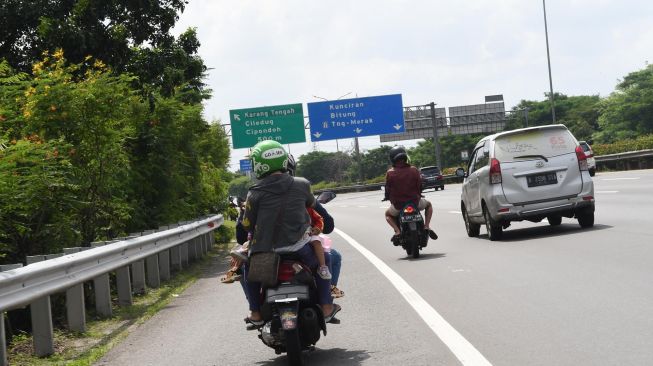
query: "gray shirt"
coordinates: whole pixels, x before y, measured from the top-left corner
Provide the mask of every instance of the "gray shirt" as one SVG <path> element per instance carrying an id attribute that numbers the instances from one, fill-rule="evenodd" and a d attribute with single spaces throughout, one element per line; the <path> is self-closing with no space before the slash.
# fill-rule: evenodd
<path id="1" fill-rule="evenodd" d="M 274 174 L 266 177 L 250 188 L 248 193 L 243 224 L 247 231 L 253 232 L 253 237 L 250 247 L 251 253 L 271 251 L 275 249 L 292 245 L 301 240 L 310 225 L 310 218 L 305 208 L 314 206 L 315 199 L 311 191 L 310 183 L 306 179 L 298 177 L 293 177 L 287 174 Z M 286 192 L 288 192 L 285 204 L 285 209 L 278 225 L 277 242 L 273 240 L 274 232 L 284 196 L 286 196 Z"/>

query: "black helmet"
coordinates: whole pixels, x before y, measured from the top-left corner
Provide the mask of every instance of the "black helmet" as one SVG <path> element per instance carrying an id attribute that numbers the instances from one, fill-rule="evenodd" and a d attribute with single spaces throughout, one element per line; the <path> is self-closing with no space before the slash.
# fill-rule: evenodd
<path id="1" fill-rule="evenodd" d="M 408 156 L 405 148 L 401 145 L 392 148 L 389 152 L 389 156 L 390 162 L 394 165 L 399 159 L 403 159 L 406 161 L 408 160 Z"/>
<path id="2" fill-rule="evenodd" d="M 296 166 L 296 162 L 292 154 L 288 154 L 288 161 L 286 169 L 291 176 L 295 176 Z"/>

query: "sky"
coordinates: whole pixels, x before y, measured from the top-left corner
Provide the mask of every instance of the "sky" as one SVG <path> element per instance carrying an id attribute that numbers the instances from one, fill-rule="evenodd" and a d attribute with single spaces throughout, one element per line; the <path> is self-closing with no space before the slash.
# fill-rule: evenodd
<path id="1" fill-rule="evenodd" d="M 209 70 L 206 80 L 213 97 L 205 103 L 205 118 L 215 123 L 228 124 L 231 109 L 302 103 L 307 114 L 306 103 L 345 98 L 401 94 L 404 106 L 421 105 L 435 102 L 439 108 L 483 103 L 486 95 L 503 94 L 507 110 L 523 99 L 543 101 L 549 85 L 542 1 L 530 0 L 428 0 L 358 0 L 354 1 L 270 0 L 190 0 L 172 33 L 178 34 L 190 27 L 196 27 L 201 45 L 199 53 Z M 546 4 L 553 86 L 554 92 L 570 95 L 609 95 L 621 78 L 653 61 L 653 2 L 636 0 L 548 0 Z M 296 158 L 315 149 L 322 151 L 352 150 L 353 138 L 312 143 L 307 131 L 307 142 L 286 145 Z M 232 149 L 230 170 L 237 171 L 239 161 L 247 156 L 247 149 Z M 381 146 L 378 136 L 359 138 L 361 151 Z M 404 142 L 408 146 L 415 146 L 415 140 Z"/>

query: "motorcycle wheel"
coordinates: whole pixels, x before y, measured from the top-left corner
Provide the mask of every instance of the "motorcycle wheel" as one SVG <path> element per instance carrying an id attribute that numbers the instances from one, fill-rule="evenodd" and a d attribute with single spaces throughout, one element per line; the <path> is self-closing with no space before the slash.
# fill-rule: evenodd
<path id="1" fill-rule="evenodd" d="M 416 259 L 417 258 L 419 258 L 420 254 L 419 246 L 420 242 L 420 240 L 419 233 L 416 231 L 412 231 L 410 234 L 410 242 L 411 252 L 413 252 L 408 255 L 412 254 L 412 257 Z"/>
<path id="2" fill-rule="evenodd" d="M 303 366 L 302 351 L 301 343 L 298 329 L 291 330 L 285 330 L 286 350 L 288 361 L 288 366 Z"/>

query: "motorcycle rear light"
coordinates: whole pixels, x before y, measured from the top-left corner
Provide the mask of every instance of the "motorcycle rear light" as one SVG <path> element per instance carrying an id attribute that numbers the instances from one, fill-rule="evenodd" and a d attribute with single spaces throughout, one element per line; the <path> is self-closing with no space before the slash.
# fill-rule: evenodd
<path id="1" fill-rule="evenodd" d="M 587 171 L 588 169 L 587 157 L 581 146 L 577 146 L 575 150 L 577 157 L 579 165 L 579 169 L 582 171 Z"/>
<path id="2" fill-rule="evenodd" d="M 288 282 L 292 280 L 296 272 L 294 268 L 292 263 L 283 262 L 279 265 L 278 274 L 278 281 L 281 282 Z"/>
<path id="3" fill-rule="evenodd" d="M 496 158 L 492 158 L 491 162 L 490 163 L 490 183 L 493 184 L 497 184 L 502 183 L 502 179 L 500 163 Z"/>
<path id="4" fill-rule="evenodd" d="M 404 209 L 404 213 L 411 214 L 415 211 L 413 207 L 412 206 L 408 206 Z"/>

